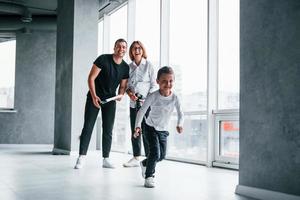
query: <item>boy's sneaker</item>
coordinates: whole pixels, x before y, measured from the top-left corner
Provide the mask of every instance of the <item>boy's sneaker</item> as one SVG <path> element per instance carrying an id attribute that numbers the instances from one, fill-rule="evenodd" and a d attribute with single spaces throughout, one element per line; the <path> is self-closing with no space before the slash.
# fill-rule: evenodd
<path id="1" fill-rule="evenodd" d="M 139 161 L 134 157 L 132 158 L 127 162 L 122 165 L 125 167 L 138 167 L 139 165 Z"/>
<path id="2" fill-rule="evenodd" d="M 102 167 L 105 168 L 115 168 L 115 166 L 110 162 L 108 158 L 104 158 L 103 161 Z"/>
<path id="3" fill-rule="evenodd" d="M 144 178 L 145 178 L 146 167 L 144 166 L 142 161 L 141 160 L 140 165 L 143 179 Z"/>
<path id="4" fill-rule="evenodd" d="M 154 181 L 154 177 L 149 177 L 145 179 L 144 187 L 148 188 L 152 188 L 155 187 Z"/>
<path id="5" fill-rule="evenodd" d="M 79 156 L 78 158 L 75 166 L 74 169 L 81 169 L 83 166 L 85 162 L 85 156 Z"/>

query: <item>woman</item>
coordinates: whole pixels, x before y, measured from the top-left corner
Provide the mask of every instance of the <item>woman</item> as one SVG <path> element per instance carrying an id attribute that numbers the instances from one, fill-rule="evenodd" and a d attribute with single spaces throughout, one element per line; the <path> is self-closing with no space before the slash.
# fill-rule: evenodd
<path id="1" fill-rule="evenodd" d="M 148 144 L 147 140 L 144 133 L 140 136 L 135 138 L 134 136 L 136 115 L 144 100 L 148 95 L 150 93 L 157 89 L 155 75 L 154 67 L 147 59 L 147 55 L 146 50 L 143 44 L 139 41 L 134 41 L 131 45 L 129 49 L 129 56 L 132 61 L 129 65 L 129 73 L 128 86 L 127 93 L 130 99 L 130 115 L 131 133 L 131 137 L 133 152 L 133 157 L 127 162 L 122 165 L 125 167 L 139 167 L 139 158 L 141 155 L 141 137 L 143 138 L 143 142 L 145 154 L 147 156 L 149 151 Z M 143 128 L 145 125 L 145 120 L 143 120 L 141 127 L 144 132 Z M 146 116 L 149 111 L 147 111 Z"/>

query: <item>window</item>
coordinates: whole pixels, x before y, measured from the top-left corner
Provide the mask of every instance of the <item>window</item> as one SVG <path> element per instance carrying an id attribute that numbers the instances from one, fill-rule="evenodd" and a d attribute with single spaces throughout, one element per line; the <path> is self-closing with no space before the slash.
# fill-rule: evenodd
<path id="1" fill-rule="evenodd" d="M 112 149 L 116 151 L 120 151 L 122 152 L 126 151 L 127 143 L 129 142 L 130 138 L 130 131 L 129 124 L 130 126 L 129 117 L 129 113 L 128 98 L 126 94 L 121 101 L 117 101 L 117 105 L 115 121 L 115 125 L 113 131 L 113 136 Z M 111 48 L 110 54 L 111 52 L 112 54 L 115 41 L 120 38 L 127 40 L 127 3 L 126 5 L 120 8 L 116 11 L 110 15 L 110 31 L 109 38 L 110 36 L 109 42 L 110 40 L 109 48 Z"/>
<path id="2" fill-rule="evenodd" d="M 14 99 L 15 77 L 15 58 L 16 46 L 16 42 L 15 40 L 11 40 L 11 41 L 0 42 L 0 73 L 0 109 L 13 109 L 14 107 Z"/>
<path id="3" fill-rule="evenodd" d="M 182 159 L 200 161 L 206 161 L 207 144 L 207 119 L 206 115 L 207 95 L 206 91 L 207 85 L 207 0 L 189 0 L 185 1 L 177 0 L 172 0 L 170 3 L 170 58 L 169 65 L 175 70 L 175 91 L 180 97 L 185 115 L 184 133 L 181 135 L 176 134 L 175 128 L 176 118 L 170 123 L 170 138 L 168 156 Z"/>
<path id="4" fill-rule="evenodd" d="M 127 38 L 127 5 L 125 5 L 110 15 L 110 40 L 109 46 L 111 50 L 110 52 L 114 52 L 113 51 L 114 44 L 116 40 L 122 38 L 126 40 Z"/>
<path id="5" fill-rule="evenodd" d="M 103 20 L 101 20 L 98 24 L 98 55 L 101 55 L 103 52 Z"/>
<path id="6" fill-rule="evenodd" d="M 218 59 L 218 109 L 239 109 L 239 0 L 219 0 L 219 36 Z"/>
<path id="7" fill-rule="evenodd" d="M 167 64 L 173 68 L 175 73 L 175 83 L 174 90 L 179 97 L 185 114 L 184 134 L 176 134 L 176 125 L 177 119 L 175 111 L 171 118 L 169 129 L 170 135 L 168 141 L 168 158 L 190 162 L 203 163 L 215 161 L 238 164 L 239 124 L 238 112 L 239 106 L 239 0 L 219 0 L 218 9 L 213 2 L 209 14 L 208 12 L 208 0 L 166 0 L 139 0 L 130 2 L 128 11 L 126 5 L 117 9 L 109 15 L 105 16 L 103 25 L 99 24 L 99 32 L 104 31 L 104 38 L 99 38 L 99 42 L 105 43 L 105 52 L 112 52 L 113 44 L 117 38 L 127 39 L 127 33 L 130 40 L 140 40 L 146 47 L 149 59 L 158 70 L 160 64 Z M 117 110 L 113 138 L 113 144 L 112 148 L 114 151 L 131 152 L 128 96 L 117 104 Z M 208 47 L 212 51 L 210 57 L 213 69 L 209 75 L 212 85 L 207 85 Z M 206 115 L 212 112 L 207 110 L 208 106 L 217 111 L 213 115 L 216 119 L 215 130 L 212 125 L 208 126 L 211 116 Z M 218 94 L 212 97 L 213 106 L 207 104 L 207 92 L 208 88 L 213 95 L 218 89 Z M 208 45 L 208 21 L 209 21 L 211 41 Z M 211 137 L 208 145 L 208 133 L 214 133 L 209 136 L 215 138 L 214 145 Z M 129 14 L 130 20 L 127 26 L 127 12 L 134 12 Z M 223 115 L 221 109 L 227 109 Z M 212 152 L 216 153 L 213 159 Z M 129 32 L 126 30 L 129 24 Z M 214 85 L 218 80 L 218 86 Z M 211 18 L 208 20 L 208 13 Z M 109 42 L 109 48 L 106 47 Z"/>
<path id="8" fill-rule="evenodd" d="M 207 152 L 207 119 L 206 115 L 195 113 L 185 113 L 184 120 L 184 132 L 181 134 L 177 134 L 176 129 L 177 115 L 172 116 L 169 126 L 170 135 L 168 141 L 168 157 L 176 159 L 195 162 L 199 162 L 199 161 L 203 162 L 206 160 Z"/>
<path id="9" fill-rule="evenodd" d="M 234 158 L 238 158 L 239 154 L 239 121 L 235 121 L 231 120 L 233 121 L 220 121 L 219 129 L 220 135 L 220 147 L 219 152 L 220 156 L 230 157 Z"/>
<path id="10" fill-rule="evenodd" d="M 144 44 L 147 51 L 149 61 L 154 65 L 154 67 L 158 68 L 159 64 L 159 60 L 160 38 L 160 0 L 139 0 L 137 1 L 136 2 L 136 13 L 135 40 L 139 40 Z"/>
<path id="11" fill-rule="evenodd" d="M 215 164 L 220 163 L 229 163 L 233 165 L 237 165 L 239 161 L 238 162 L 239 156 L 239 114 L 240 113 L 237 112 L 233 113 L 216 113 L 215 118 L 215 153 Z"/>

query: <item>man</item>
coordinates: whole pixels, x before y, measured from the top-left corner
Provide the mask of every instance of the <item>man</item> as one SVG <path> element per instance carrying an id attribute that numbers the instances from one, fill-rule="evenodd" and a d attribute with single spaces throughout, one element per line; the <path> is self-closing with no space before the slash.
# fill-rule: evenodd
<path id="1" fill-rule="evenodd" d="M 103 162 L 102 167 L 107 168 L 114 168 L 113 164 L 108 160 L 111 147 L 112 139 L 112 132 L 115 118 L 116 104 L 115 100 L 104 103 L 108 99 L 115 96 L 117 87 L 119 86 L 117 100 L 120 101 L 125 92 L 127 85 L 127 80 L 129 77 L 129 66 L 123 59 L 127 49 L 127 42 L 123 39 L 119 39 L 115 42 L 113 54 L 105 54 L 101 55 L 95 60 L 88 77 L 89 92 L 88 93 L 85 107 L 84 124 L 80 138 L 79 156 L 74 169 L 79 169 L 83 167 L 92 132 L 100 108 L 101 109 L 102 119 L 102 150 Z"/>

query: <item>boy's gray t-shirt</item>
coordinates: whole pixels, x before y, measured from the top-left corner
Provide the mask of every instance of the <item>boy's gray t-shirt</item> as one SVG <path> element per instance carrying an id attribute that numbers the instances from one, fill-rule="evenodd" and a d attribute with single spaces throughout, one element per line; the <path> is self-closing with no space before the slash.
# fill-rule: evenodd
<path id="1" fill-rule="evenodd" d="M 168 129 L 168 124 L 174 109 L 175 108 L 176 108 L 177 114 L 177 126 L 183 126 L 183 113 L 181 105 L 177 95 L 176 94 L 172 92 L 172 94 L 166 97 L 161 95 L 158 90 L 149 95 L 146 99 L 143 105 L 137 114 L 135 128 L 137 127 L 141 127 L 141 123 L 144 115 L 149 107 L 150 107 L 150 111 L 148 116 L 146 119 L 146 124 L 155 128 L 155 130 L 160 131 L 167 131 Z"/>

